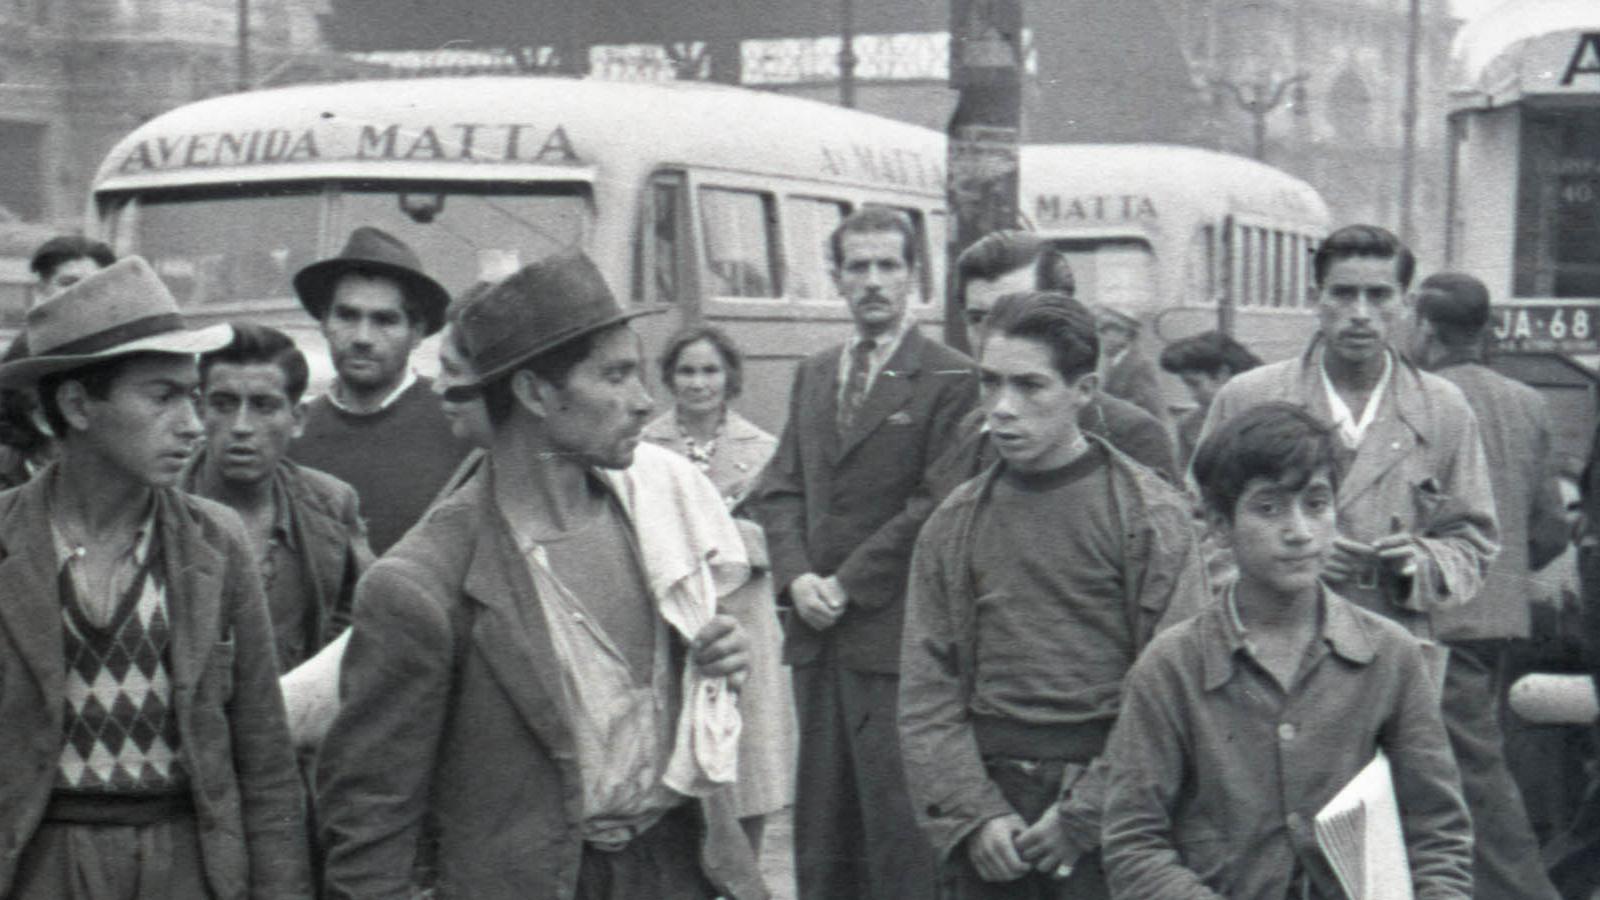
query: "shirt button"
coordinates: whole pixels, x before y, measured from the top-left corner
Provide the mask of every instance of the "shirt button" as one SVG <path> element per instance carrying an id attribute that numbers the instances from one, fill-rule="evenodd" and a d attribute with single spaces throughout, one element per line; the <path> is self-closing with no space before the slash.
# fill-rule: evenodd
<path id="1" fill-rule="evenodd" d="M 1302 818 L 1298 813 L 1292 812 L 1286 816 L 1285 822 L 1290 831 L 1299 831 L 1302 826 Z"/>
<path id="2" fill-rule="evenodd" d="M 1279 724 L 1277 731 L 1278 737 L 1283 741 L 1290 741 L 1295 738 L 1297 731 L 1295 726 L 1291 723 L 1286 722 Z"/>

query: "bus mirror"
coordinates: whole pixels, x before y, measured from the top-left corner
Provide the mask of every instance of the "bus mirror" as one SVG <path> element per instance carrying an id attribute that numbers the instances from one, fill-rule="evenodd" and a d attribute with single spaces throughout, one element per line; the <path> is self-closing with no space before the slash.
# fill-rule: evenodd
<path id="1" fill-rule="evenodd" d="M 424 194 L 402 193 L 398 195 L 399 208 L 413 221 L 419 224 L 430 224 L 438 214 L 443 211 L 445 204 L 445 197 L 443 193 Z"/>

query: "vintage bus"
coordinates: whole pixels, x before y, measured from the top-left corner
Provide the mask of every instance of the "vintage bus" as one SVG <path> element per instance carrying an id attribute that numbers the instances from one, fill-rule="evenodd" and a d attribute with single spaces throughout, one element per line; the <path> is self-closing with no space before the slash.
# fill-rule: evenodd
<path id="1" fill-rule="evenodd" d="M 1220 327 L 1270 361 L 1302 350 L 1315 325 L 1309 306 L 1312 252 L 1329 228 L 1329 211 L 1319 193 L 1306 183 L 1259 161 L 1192 147 L 1144 144 L 1025 145 L 1021 153 L 1019 206 L 1030 227 L 1049 238 L 1069 256 L 1081 299 L 1116 306 L 1146 321 L 1142 347 L 1152 358 L 1170 340 Z M 1167 400 L 1177 407 L 1190 402 L 1177 379 L 1167 379 Z"/>
<path id="2" fill-rule="evenodd" d="M 249 318 L 289 329 L 309 354 L 321 382 L 331 378 L 324 343 L 291 294 L 290 278 L 302 265 L 338 251 L 351 228 L 367 223 L 389 230 L 418 250 L 428 270 L 453 294 L 553 253 L 578 248 L 594 257 L 623 302 L 669 313 L 637 320 L 652 361 L 667 332 L 688 320 L 707 319 L 725 326 L 747 353 L 746 393 L 739 407 L 765 428 L 781 425 L 793 363 L 845 334 L 850 314 L 832 289 L 824 240 L 836 223 L 857 206 L 878 205 L 904 211 L 918 230 L 924 265 L 916 315 L 939 330 L 946 241 L 944 139 L 938 132 L 816 102 L 702 83 L 651 84 L 536 77 L 456 77 L 309 85 L 220 97 L 182 107 L 147 122 L 115 145 L 93 183 L 90 217 L 117 251 L 147 256 L 190 313 L 206 320 Z M 416 357 L 423 368 L 432 362 L 431 346 Z"/>
<path id="3" fill-rule="evenodd" d="M 1600 5 L 1591 0 L 1534 0 L 1503 5 L 1466 25 L 1456 38 L 1449 124 L 1451 137 L 1446 242 L 1447 267 L 1472 273 L 1484 281 L 1496 303 L 1495 366 L 1542 389 L 1551 401 L 1558 429 L 1558 450 L 1585 455 L 1594 422 L 1592 385 L 1600 359 Z"/>

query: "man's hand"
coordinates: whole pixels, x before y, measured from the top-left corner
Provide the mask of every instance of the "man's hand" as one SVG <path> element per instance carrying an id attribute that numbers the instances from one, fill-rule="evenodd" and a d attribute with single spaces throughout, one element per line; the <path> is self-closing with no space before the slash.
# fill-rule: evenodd
<path id="1" fill-rule="evenodd" d="M 1381 563 L 1392 573 L 1407 578 L 1414 578 L 1420 569 L 1425 555 L 1423 547 L 1410 532 L 1400 531 L 1380 539 L 1372 547 Z"/>
<path id="2" fill-rule="evenodd" d="M 1029 865 L 1019 855 L 1015 842 L 1018 836 L 1026 831 L 1026 824 L 1021 817 L 1015 814 L 1008 814 L 986 822 L 966 840 L 969 858 L 982 879 L 989 882 L 1006 882 L 1016 880 L 1029 872 Z"/>
<path id="3" fill-rule="evenodd" d="M 720 614 L 713 617 L 695 636 L 690 647 L 691 656 L 698 671 L 706 677 L 727 676 L 735 689 L 741 687 L 746 676 L 749 664 L 749 640 L 743 629 L 731 615 Z"/>
<path id="4" fill-rule="evenodd" d="M 1373 545 L 1336 536 L 1331 551 L 1324 562 L 1323 574 L 1330 582 L 1339 583 L 1355 580 L 1376 561 L 1377 553 Z"/>
<path id="5" fill-rule="evenodd" d="M 1037 821 L 1017 836 L 1015 843 L 1018 853 L 1022 860 L 1036 871 L 1047 874 L 1054 874 L 1063 863 L 1075 863 L 1077 859 L 1060 824 L 1059 806 L 1053 803 Z"/>
<path id="6" fill-rule="evenodd" d="M 843 590 L 837 587 L 837 579 L 825 578 L 809 572 L 796 577 L 790 584 L 789 592 L 797 614 L 815 630 L 825 630 L 835 624 L 844 611 Z"/>

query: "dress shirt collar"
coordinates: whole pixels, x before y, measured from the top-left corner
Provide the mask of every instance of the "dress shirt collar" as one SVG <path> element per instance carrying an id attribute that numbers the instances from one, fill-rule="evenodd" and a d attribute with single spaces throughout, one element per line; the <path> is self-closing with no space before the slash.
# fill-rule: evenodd
<path id="1" fill-rule="evenodd" d="M 347 406 L 341 397 L 342 381 L 335 380 L 326 395 L 331 404 L 342 411 L 355 415 L 372 414 L 386 410 L 399 400 L 401 396 L 417 382 L 417 374 L 408 367 L 399 385 L 381 402 L 376 410 L 366 411 L 359 411 Z"/>
<path id="2" fill-rule="evenodd" d="M 1389 385 L 1393 368 L 1391 352 L 1384 350 L 1384 368 L 1368 399 L 1367 403 L 1359 418 L 1354 415 L 1328 377 L 1325 365 L 1325 354 L 1319 365 L 1318 369 L 1335 427 L 1343 443 L 1349 448 L 1358 447 L 1367 430 L 1375 419 Z"/>

